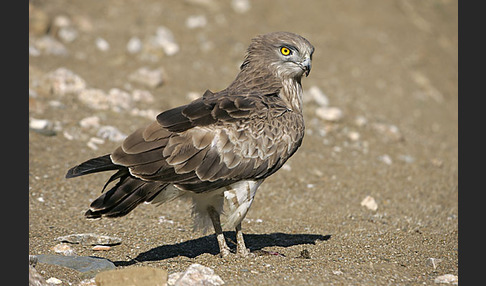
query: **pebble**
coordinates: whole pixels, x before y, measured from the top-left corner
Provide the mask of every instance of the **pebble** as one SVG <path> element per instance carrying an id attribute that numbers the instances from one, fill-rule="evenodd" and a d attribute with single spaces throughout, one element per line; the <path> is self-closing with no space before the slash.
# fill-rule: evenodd
<path id="1" fill-rule="evenodd" d="M 188 286 L 192 285 L 199 286 L 222 285 L 225 283 L 218 274 L 214 274 L 214 270 L 208 267 L 196 263 L 191 265 L 187 268 L 185 272 L 181 273 L 175 273 L 170 275 L 167 284 L 177 286 Z"/>
<path id="2" fill-rule="evenodd" d="M 104 52 L 109 50 L 110 49 L 110 45 L 109 44 L 106 40 L 100 37 L 97 37 L 95 41 L 96 46 L 99 50 Z"/>
<path id="3" fill-rule="evenodd" d="M 173 34 L 171 30 L 164 26 L 159 26 L 156 31 L 156 32 L 155 36 L 151 38 L 151 42 L 155 47 L 159 47 L 163 49 L 164 53 L 169 56 L 175 55 L 175 54 L 179 52 L 180 49 L 174 38 Z"/>
<path id="4" fill-rule="evenodd" d="M 66 256 L 70 256 L 75 255 L 75 253 L 71 246 L 65 243 L 59 243 L 52 247 L 51 250 L 52 250 L 56 253 L 58 253 Z"/>
<path id="5" fill-rule="evenodd" d="M 447 274 L 439 276 L 434 279 L 434 282 L 437 283 L 452 284 L 450 283 L 457 285 L 458 283 L 458 276 L 451 274 Z"/>
<path id="6" fill-rule="evenodd" d="M 386 154 L 380 156 L 379 155 L 378 160 L 388 165 L 392 165 L 393 162 L 390 156 Z"/>
<path id="7" fill-rule="evenodd" d="M 392 163 L 393 165 L 393 161 L 389 155 L 385 154 L 385 155 L 378 156 L 378 160 L 390 166 Z"/>
<path id="8" fill-rule="evenodd" d="M 360 134 L 358 132 L 354 131 L 349 131 L 347 135 L 350 140 L 354 141 L 358 141 L 360 138 Z"/>
<path id="9" fill-rule="evenodd" d="M 324 106 L 317 108 L 315 112 L 318 117 L 327 121 L 336 122 L 342 119 L 343 117 L 343 113 L 340 108 L 334 107 L 327 107 Z"/>
<path id="10" fill-rule="evenodd" d="M 151 70 L 150 69 L 146 67 L 142 67 L 137 70 L 131 74 L 129 76 L 129 80 L 133 81 L 133 82 L 141 84 L 151 88 L 155 88 L 163 84 L 164 80 L 164 72 L 162 68 Z"/>
<path id="11" fill-rule="evenodd" d="M 117 127 L 105 125 L 107 126 L 102 126 L 98 129 L 97 136 L 103 139 L 107 139 L 114 142 L 120 142 L 124 140 L 127 136 L 127 135 L 118 130 Z"/>
<path id="12" fill-rule="evenodd" d="M 160 110 L 149 109 L 145 110 L 141 110 L 137 108 L 134 108 L 130 110 L 130 114 L 134 116 L 139 116 L 147 118 L 153 121 L 160 112 Z"/>
<path id="13" fill-rule="evenodd" d="M 205 27 L 207 24 L 207 20 L 205 16 L 203 15 L 193 15 L 195 16 L 190 16 L 187 18 L 185 23 L 187 28 L 192 29 Z"/>
<path id="14" fill-rule="evenodd" d="M 93 277 L 97 273 L 101 271 L 115 269 L 115 265 L 107 259 L 103 258 L 90 256 L 91 257 L 83 256 L 67 256 L 59 255 L 41 254 L 37 256 L 38 262 L 53 265 L 57 265 L 65 267 L 70 268 L 83 273 L 87 276 Z"/>
<path id="15" fill-rule="evenodd" d="M 354 123 L 359 127 L 361 127 L 365 126 L 368 122 L 368 120 L 363 116 L 357 116 L 355 119 Z"/>
<path id="16" fill-rule="evenodd" d="M 134 90 L 133 90 L 131 95 L 133 100 L 133 101 L 140 102 L 150 103 L 154 102 L 154 97 L 149 91 L 145 90 L 136 89 Z"/>
<path id="17" fill-rule="evenodd" d="M 123 241 L 120 238 L 111 236 L 101 235 L 96 234 L 92 233 L 83 233 L 81 234 L 73 234 L 65 236 L 58 237 L 55 239 L 56 241 L 74 243 L 74 244 L 91 245 L 114 245 L 119 244 Z"/>
<path id="18" fill-rule="evenodd" d="M 231 5 L 234 11 L 241 14 L 245 13 L 249 11 L 251 7 L 249 0 L 232 0 L 231 3 Z"/>
<path id="19" fill-rule="evenodd" d="M 127 50 L 130 54 L 134 54 L 140 52 L 142 49 L 142 45 L 143 47 L 142 41 L 137 37 L 132 37 L 128 42 L 126 48 Z"/>
<path id="20" fill-rule="evenodd" d="M 96 128 L 100 126 L 100 118 L 97 116 L 92 116 L 84 118 L 83 119 L 79 121 L 79 125 L 83 128 L 89 129 L 92 128 Z"/>
<path id="21" fill-rule="evenodd" d="M 68 55 L 68 51 L 64 45 L 50 35 L 46 35 L 39 38 L 33 39 L 31 43 L 29 43 L 29 54 L 36 56 L 38 56 L 42 54 L 60 56 L 64 56 Z"/>
<path id="22" fill-rule="evenodd" d="M 385 140 L 385 141 L 394 142 L 402 141 L 403 140 L 403 136 L 399 130 L 397 126 L 388 124 L 380 123 L 374 123 L 371 126 L 378 134 L 382 135 Z"/>
<path id="23" fill-rule="evenodd" d="M 40 134 L 47 136 L 53 136 L 57 134 L 57 132 L 62 130 L 61 123 L 58 121 L 51 121 L 46 119 L 42 119 L 30 118 L 29 124 L 29 128 L 34 131 Z"/>
<path id="24" fill-rule="evenodd" d="M 439 264 L 442 260 L 441 259 L 433 258 L 428 258 L 426 262 L 428 265 L 432 266 L 434 270 L 436 269 L 438 262 Z"/>
<path id="25" fill-rule="evenodd" d="M 167 285 L 167 272 L 160 268 L 156 268 L 144 266 L 139 267 L 129 267 L 120 269 L 105 271 L 100 273 L 96 275 L 95 280 L 97 286 L 127 286 L 131 285 L 144 286 L 160 286 Z"/>
<path id="26" fill-rule="evenodd" d="M 59 68 L 46 74 L 44 78 L 45 87 L 50 92 L 55 95 L 77 94 L 86 89 L 86 81 L 70 70 L 63 67 Z"/>
<path id="27" fill-rule="evenodd" d="M 95 137 L 91 137 L 87 143 L 87 146 L 93 150 L 99 150 L 98 145 L 103 144 L 104 144 L 105 141 L 103 139 Z"/>
<path id="28" fill-rule="evenodd" d="M 312 100 L 320 106 L 325 107 L 329 105 L 329 100 L 326 95 L 322 92 L 320 88 L 316 86 L 312 86 L 307 92 L 306 96 L 311 100 Z"/>
<path id="29" fill-rule="evenodd" d="M 56 284 L 54 285 L 62 284 L 62 281 L 60 279 L 53 277 L 50 278 L 45 281 L 50 284 Z"/>
<path id="30" fill-rule="evenodd" d="M 29 267 L 29 286 L 46 286 L 48 285 L 43 277 L 37 271 L 34 267 L 30 266 Z"/>
<path id="31" fill-rule="evenodd" d="M 366 196 L 361 202 L 361 206 L 363 206 L 370 210 L 375 211 L 378 209 L 378 206 L 374 198 L 370 196 Z"/>
<path id="32" fill-rule="evenodd" d="M 111 247 L 110 246 L 102 245 L 96 245 L 92 247 L 92 250 L 97 251 L 107 251 L 111 250 Z"/>
<path id="33" fill-rule="evenodd" d="M 85 104 L 91 108 L 96 109 L 103 110 L 110 109 L 116 112 L 119 112 L 130 109 L 132 106 L 132 97 L 129 93 L 124 91 L 117 88 L 113 88 L 109 90 L 108 94 L 99 89 L 90 88 L 82 91 L 78 94 L 78 99 Z"/>

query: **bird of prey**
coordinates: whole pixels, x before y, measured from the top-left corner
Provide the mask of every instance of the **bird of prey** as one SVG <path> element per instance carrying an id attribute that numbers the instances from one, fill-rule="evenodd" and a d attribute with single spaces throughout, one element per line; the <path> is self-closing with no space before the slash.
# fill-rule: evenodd
<path id="1" fill-rule="evenodd" d="M 234 81 L 225 89 L 218 92 L 207 91 L 199 98 L 187 104 L 160 113 L 152 123 L 128 136 L 114 152 L 91 159 L 72 168 L 66 173 L 66 178 L 70 178 L 103 171 L 116 171 L 108 180 L 102 190 L 102 195 L 92 202 L 89 209 L 85 214 L 86 218 L 119 217 L 126 215 L 141 203 L 151 203 L 159 205 L 177 198 L 191 198 L 193 203 L 192 210 L 195 229 L 214 228 L 221 256 L 226 256 L 231 253 L 224 236 L 220 219 L 225 201 L 227 206 L 224 212 L 228 217 L 223 227 L 236 230 L 236 255 L 249 256 L 250 250 L 245 247 L 241 224 L 253 201 L 256 191 L 265 179 L 279 170 L 301 145 L 304 136 L 302 77 L 309 75 L 314 48 L 308 40 L 296 34 L 288 32 L 274 32 L 257 36 L 252 39 L 239 72 Z M 105 193 L 107 185 L 115 185 Z"/>

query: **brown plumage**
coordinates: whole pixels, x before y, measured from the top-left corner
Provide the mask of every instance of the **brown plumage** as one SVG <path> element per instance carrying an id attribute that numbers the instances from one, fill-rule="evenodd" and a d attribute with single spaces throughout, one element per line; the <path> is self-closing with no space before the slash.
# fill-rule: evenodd
<path id="1" fill-rule="evenodd" d="M 236 79 L 226 89 L 214 93 L 208 90 L 199 98 L 186 105 L 167 110 L 158 115 L 155 121 L 129 135 L 113 153 L 89 160 L 69 170 L 65 177 L 69 178 L 102 171 L 117 170 L 106 183 L 103 190 L 111 183 L 118 180 L 112 187 L 93 202 L 86 214 L 87 218 L 116 217 L 125 215 L 141 203 L 146 202 L 160 204 L 178 197 L 190 197 L 193 201 L 193 213 L 196 228 L 214 227 L 222 256 L 230 253 L 222 232 L 220 221 L 224 200 L 228 205 L 226 226 L 237 229 L 237 253 L 244 256 L 248 254 L 241 231 L 241 223 L 252 203 L 256 190 L 265 179 L 281 168 L 300 146 L 304 135 L 304 122 L 302 112 L 302 94 L 301 77 L 309 75 L 314 47 L 303 37 L 289 32 L 276 32 L 253 38 Z"/>

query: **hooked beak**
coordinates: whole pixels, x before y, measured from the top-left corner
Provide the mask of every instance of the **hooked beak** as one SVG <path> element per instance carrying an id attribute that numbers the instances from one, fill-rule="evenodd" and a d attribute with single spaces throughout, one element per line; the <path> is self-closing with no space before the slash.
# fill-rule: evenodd
<path id="1" fill-rule="evenodd" d="M 307 58 L 303 61 L 300 63 L 300 67 L 303 69 L 306 76 L 306 78 L 309 74 L 311 69 L 311 60 L 309 57 Z"/>

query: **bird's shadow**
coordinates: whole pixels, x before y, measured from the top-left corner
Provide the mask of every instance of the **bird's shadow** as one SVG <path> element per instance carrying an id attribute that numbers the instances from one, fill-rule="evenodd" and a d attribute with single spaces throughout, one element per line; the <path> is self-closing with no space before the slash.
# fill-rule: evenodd
<path id="1" fill-rule="evenodd" d="M 154 261 L 158 261 L 173 258 L 179 256 L 184 256 L 190 258 L 194 258 L 202 254 L 207 253 L 215 255 L 219 254 L 219 248 L 214 234 L 176 244 L 158 246 L 140 254 L 138 256 L 127 261 L 114 261 L 115 266 L 128 266 L 139 262 Z M 314 244 L 318 241 L 325 241 L 330 239 L 331 235 L 310 234 L 297 234 L 275 233 L 269 234 L 245 234 L 244 237 L 246 245 L 252 251 L 259 251 L 266 247 L 275 247 L 273 246 L 287 247 L 304 244 Z M 235 240 L 235 232 L 224 232 L 227 242 L 230 242 L 230 247 L 234 249 L 231 245 Z"/>

